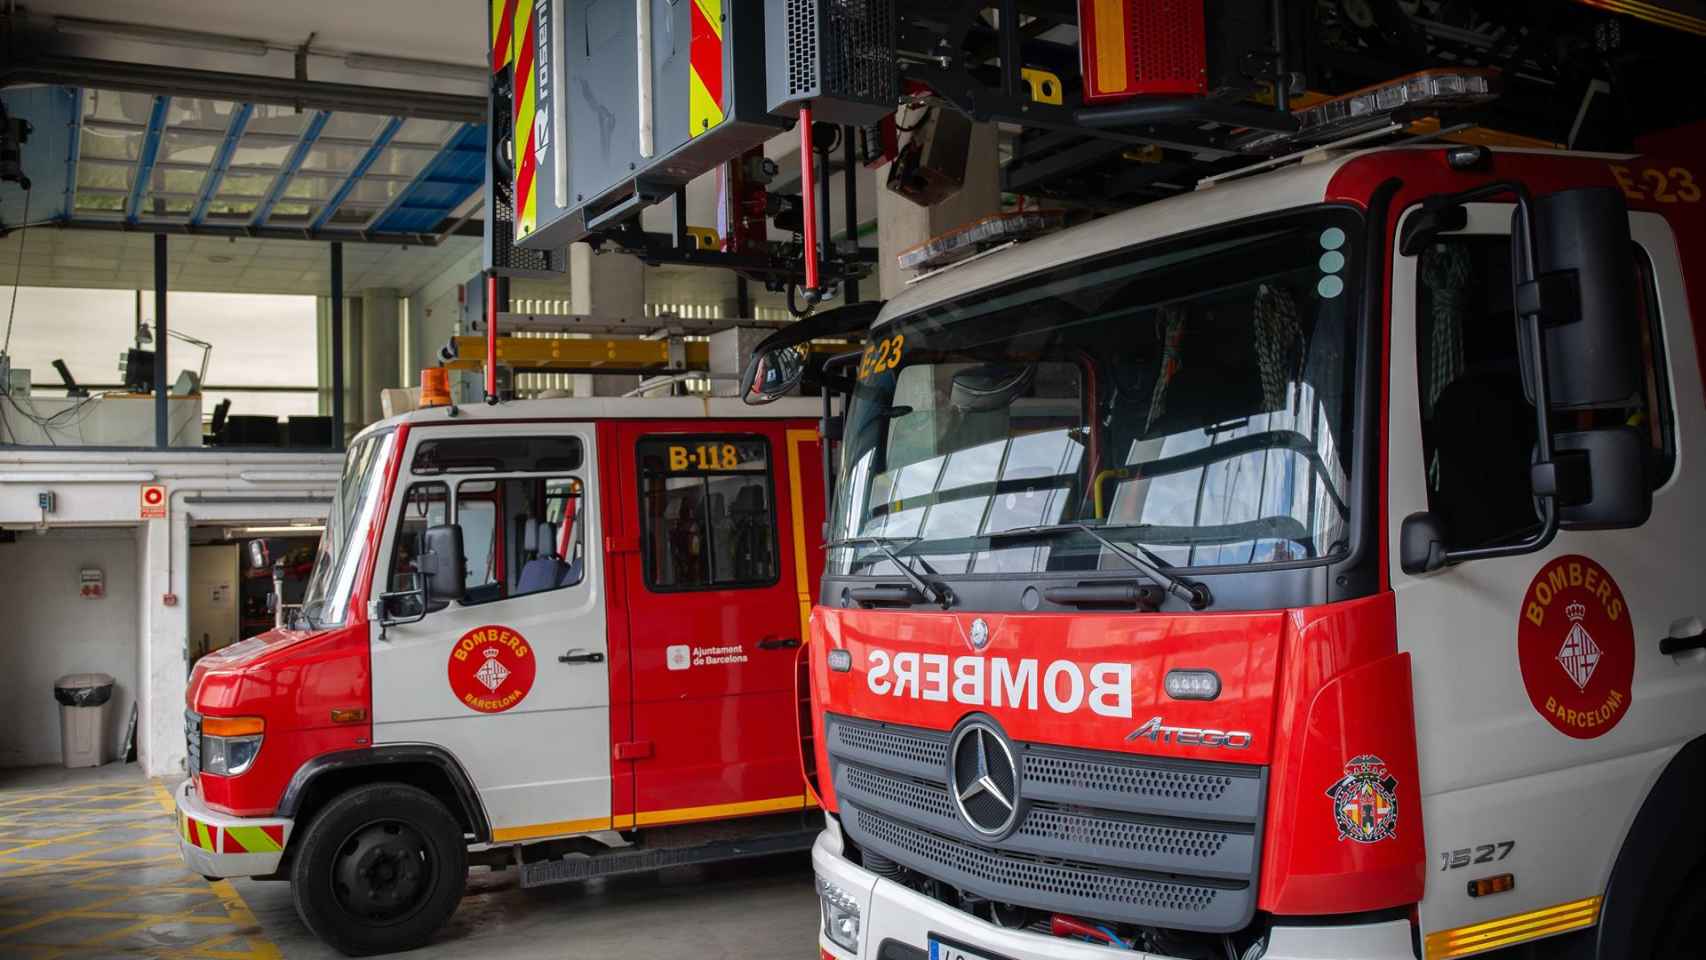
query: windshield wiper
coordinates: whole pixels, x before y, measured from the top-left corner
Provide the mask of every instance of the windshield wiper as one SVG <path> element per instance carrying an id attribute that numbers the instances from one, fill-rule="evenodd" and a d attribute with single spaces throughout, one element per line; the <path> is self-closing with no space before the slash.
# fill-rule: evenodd
<path id="1" fill-rule="evenodd" d="M 1145 548 L 1135 545 L 1123 545 L 1101 534 L 1095 526 L 1085 522 L 1073 522 L 1016 528 L 984 534 L 990 538 L 1034 536 L 1046 536 L 1075 531 L 1083 532 L 1161 586 L 1168 593 L 1184 601 L 1194 610 L 1203 610 L 1213 603 L 1212 595 L 1206 585 L 1173 572 L 1171 567 Z"/>
<path id="2" fill-rule="evenodd" d="M 823 545 L 830 548 L 860 544 L 870 544 L 895 564 L 912 587 L 928 602 L 939 606 L 943 609 L 949 609 L 953 602 L 952 592 L 945 587 L 939 587 L 931 584 L 921 576 L 888 545 L 892 543 L 909 544 L 918 541 L 916 537 L 855 536 L 837 539 Z"/>

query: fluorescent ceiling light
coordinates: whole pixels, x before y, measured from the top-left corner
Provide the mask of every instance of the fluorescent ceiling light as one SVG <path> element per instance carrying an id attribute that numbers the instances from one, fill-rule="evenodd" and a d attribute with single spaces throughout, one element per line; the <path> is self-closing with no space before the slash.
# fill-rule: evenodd
<path id="1" fill-rule="evenodd" d="M 66 17 L 54 17 L 54 29 L 61 33 L 106 38 L 118 38 L 160 44 L 226 52 L 258 57 L 267 55 L 270 47 L 264 41 L 217 34 L 175 30 L 147 25 Z"/>
<path id="2" fill-rule="evenodd" d="M 353 70 L 366 70 L 414 75 L 483 84 L 487 79 L 487 71 L 482 67 L 364 53 L 351 53 L 344 58 L 345 66 Z"/>
<path id="3" fill-rule="evenodd" d="M 51 483 L 143 483 L 155 481 L 156 473 L 145 471 L 119 472 L 87 472 L 73 473 L 51 472 L 9 471 L 0 473 L 0 483 L 32 484 Z"/>
<path id="4" fill-rule="evenodd" d="M 251 526 L 227 528 L 226 533 L 228 538 L 250 535 L 291 535 L 322 534 L 325 528 L 324 524 L 308 525 L 297 525 Z"/>

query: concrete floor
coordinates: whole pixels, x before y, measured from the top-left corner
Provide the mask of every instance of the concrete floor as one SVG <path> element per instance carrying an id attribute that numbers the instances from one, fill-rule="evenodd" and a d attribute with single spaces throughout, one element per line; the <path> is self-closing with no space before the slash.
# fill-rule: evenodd
<path id="1" fill-rule="evenodd" d="M 100 768 L 70 771 L 57 768 L 0 771 L 0 957 L 59 958 L 156 957 L 301 960 L 340 956 L 312 937 L 297 919 L 288 884 L 239 881 L 211 883 L 187 871 L 179 859 L 167 786 L 145 780 L 134 765 L 112 764 Z M 474 871 L 460 909 L 431 945 L 406 956 L 423 959 L 475 955 L 493 959 L 622 957 L 626 960 L 808 959 L 816 955 L 817 908 L 808 856 L 802 854 L 703 868 L 679 868 L 656 874 L 520 891 L 511 872 Z"/>

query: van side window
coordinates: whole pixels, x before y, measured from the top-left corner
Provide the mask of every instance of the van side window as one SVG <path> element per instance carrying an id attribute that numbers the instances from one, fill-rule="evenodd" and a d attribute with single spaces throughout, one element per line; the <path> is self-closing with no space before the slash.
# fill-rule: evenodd
<path id="1" fill-rule="evenodd" d="M 637 443 L 642 555 L 647 587 L 658 591 L 711 590 L 772 585 L 778 581 L 777 538 L 768 442 L 760 436 L 652 436 Z"/>
<path id="2" fill-rule="evenodd" d="M 572 586 L 584 578 L 584 516 L 581 511 L 583 487 L 579 477 L 485 477 L 457 482 L 452 500 L 450 487 L 442 480 L 411 485 L 399 521 L 390 576 L 390 591 L 411 589 L 423 532 L 429 526 L 453 521 L 462 527 L 466 570 L 464 592 L 458 599 L 467 606 Z"/>
<path id="3" fill-rule="evenodd" d="M 1418 384 L 1429 508 L 1443 523 L 1451 544 L 1471 548 L 1516 539 L 1538 525 L 1539 518 L 1529 486 L 1529 467 L 1536 440 L 1533 408 L 1526 398 L 1519 366 L 1517 330 L 1513 312 L 1510 249 L 1507 237 L 1466 235 L 1442 238 L 1421 255 L 1417 279 Z M 1638 275 L 1639 315 L 1630 319 L 1639 325 L 1648 388 L 1640 405 L 1555 414 L 1554 429 L 1565 430 L 1624 424 L 1645 428 L 1651 440 L 1648 475 L 1654 489 L 1668 479 L 1675 462 L 1674 436 L 1651 265 L 1637 247 L 1631 265 Z"/>

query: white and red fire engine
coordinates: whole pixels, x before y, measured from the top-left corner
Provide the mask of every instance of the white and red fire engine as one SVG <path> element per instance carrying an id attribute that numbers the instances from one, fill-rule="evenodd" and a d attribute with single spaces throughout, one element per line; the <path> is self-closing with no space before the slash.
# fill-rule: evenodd
<path id="1" fill-rule="evenodd" d="M 183 856 L 205 876 L 289 879 L 302 920 L 319 936 L 350 954 L 402 949 L 421 944 L 457 906 L 470 863 L 518 867 L 525 885 L 808 848 L 819 823 L 799 774 L 798 656 L 811 589 L 821 571 L 822 489 L 813 401 L 756 411 L 734 399 L 529 400 L 496 406 L 428 408 L 372 425 L 352 441 L 302 609 L 295 622 L 199 660 L 190 679 L 186 720 L 192 776 L 176 793 Z"/>
<path id="2" fill-rule="evenodd" d="M 830 818 L 814 849 L 825 960 L 1092 960 L 1115 948 L 1174 958 L 1452 958 L 1569 933 L 1545 948 L 1603 957 L 1698 956 L 1706 922 L 1706 827 L 1694 809 L 1706 780 L 1706 586 L 1697 557 L 1706 526 L 1693 443 L 1706 440 L 1699 299 L 1706 294 L 1706 167 L 1683 160 L 1425 146 L 1342 154 L 1215 185 L 978 258 L 921 281 L 884 307 L 861 354 L 842 359 L 850 400 L 829 434 L 841 438 L 826 570 L 812 615 L 809 655 L 814 728 L 805 765 Z M 755 392 L 781 393 L 799 359 L 760 353 Z"/>

